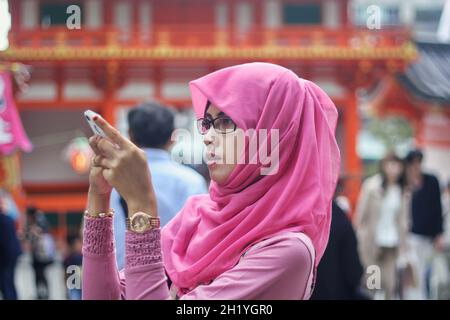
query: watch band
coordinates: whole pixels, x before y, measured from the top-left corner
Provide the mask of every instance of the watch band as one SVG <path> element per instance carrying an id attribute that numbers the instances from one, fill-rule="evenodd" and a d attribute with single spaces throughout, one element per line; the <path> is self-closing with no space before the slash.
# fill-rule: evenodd
<path id="1" fill-rule="evenodd" d="M 150 226 L 152 229 L 155 228 L 160 228 L 160 219 L 158 218 L 152 218 L 154 217 L 150 218 Z M 130 222 L 130 218 L 126 218 L 126 229 L 129 230 L 133 231 L 130 227 L 131 223 Z"/>
<path id="2" fill-rule="evenodd" d="M 160 228 L 160 218 L 158 217 L 154 217 L 147 213 L 141 212 L 135 212 L 131 217 L 127 217 L 126 220 L 126 229 L 129 231 L 140 233 L 144 232 L 148 230 L 153 229 Z M 137 220 L 140 219 L 141 224 L 139 226 L 135 226 L 133 221 Z M 144 225 L 141 223 L 146 223 Z"/>

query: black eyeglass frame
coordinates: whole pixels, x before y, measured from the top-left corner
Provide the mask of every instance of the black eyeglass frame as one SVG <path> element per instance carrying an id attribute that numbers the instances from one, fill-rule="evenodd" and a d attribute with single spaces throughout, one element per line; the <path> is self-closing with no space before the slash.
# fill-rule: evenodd
<path id="1" fill-rule="evenodd" d="M 235 122 L 229 117 L 227 116 L 221 115 L 217 117 L 212 119 L 206 118 L 201 118 L 197 119 L 197 128 L 198 132 L 202 135 L 204 135 L 210 130 L 212 126 L 217 133 L 221 134 L 225 134 L 232 133 L 237 130 L 237 126 Z M 229 120 L 233 123 L 234 127 L 234 128 L 224 132 L 220 130 L 216 129 L 216 121 L 218 120 L 222 120 L 224 119 Z M 204 121 L 207 121 L 208 125 L 208 129 L 206 132 L 202 132 L 201 127 L 202 129 L 203 125 Z"/>

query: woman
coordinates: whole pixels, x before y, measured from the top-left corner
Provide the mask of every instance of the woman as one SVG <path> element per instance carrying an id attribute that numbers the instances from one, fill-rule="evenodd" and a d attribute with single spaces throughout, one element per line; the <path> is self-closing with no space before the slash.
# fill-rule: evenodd
<path id="1" fill-rule="evenodd" d="M 385 299 L 394 299 L 397 282 L 397 261 L 400 253 L 405 253 L 408 230 L 408 194 L 405 189 L 404 176 L 404 168 L 402 160 L 392 153 L 388 153 L 380 163 L 380 173 L 368 178 L 364 183 L 361 190 L 356 211 L 357 221 L 357 229 L 360 255 L 366 268 L 373 265 L 380 267 L 381 283 L 381 288 L 384 292 Z"/>
<path id="2" fill-rule="evenodd" d="M 208 194 L 190 197 L 178 215 L 161 231 L 158 227 L 156 203 L 147 163 L 143 153 L 101 118 L 94 119 L 108 136 L 109 140 L 97 137 L 91 138 L 91 146 L 96 154 L 90 176 L 90 186 L 84 232 L 83 299 L 296 299 L 309 298 L 313 284 L 313 276 L 327 243 L 330 224 L 331 202 L 338 176 L 340 157 L 334 134 L 337 118 L 336 108 L 327 95 L 313 83 L 299 78 L 292 72 L 282 67 L 266 63 L 250 63 L 223 69 L 191 82 L 190 88 L 200 131 L 204 136 L 210 175 L 212 179 Z M 126 236 L 126 265 L 123 271 L 117 273 L 114 256 L 114 247 L 108 203 L 111 186 L 117 189 L 128 204 L 130 226 Z M 247 134 L 249 130 L 255 132 L 269 131 L 266 139 Z M 272 163 L 254 161 L 264 153 L 270 157 Z M 267 146 L 267 141 L 278 134 L 278 143 Z M 256 138 L 258 142 L 256 150 L 252 146 Z"/>

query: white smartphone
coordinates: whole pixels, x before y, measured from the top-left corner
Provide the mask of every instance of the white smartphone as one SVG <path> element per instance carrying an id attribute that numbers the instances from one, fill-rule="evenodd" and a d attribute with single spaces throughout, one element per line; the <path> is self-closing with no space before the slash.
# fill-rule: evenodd
<path id="1" fill-rule="evenodd" d="M 88 110 L 84 112 L 84 115 L 89 125 L 94 133 L 107 139 L 107 137 L 106 135 L 100 127 L 94 122 L 93 118 L 96 116 L 100 117 L 98 114 L 91 110 Z"/>

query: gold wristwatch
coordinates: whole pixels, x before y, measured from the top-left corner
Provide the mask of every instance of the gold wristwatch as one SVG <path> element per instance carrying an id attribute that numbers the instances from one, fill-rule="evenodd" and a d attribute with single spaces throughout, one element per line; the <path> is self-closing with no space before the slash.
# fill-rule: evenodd
<path id="1" fill-rule="evenodd" d="M 160 219 L 154 217 L 147 213 L 141 212 L 137 212 L 132 215 L 132 216 L 127 218 L 126 220 L 126 224 L 127 230 L 132 231 L 138 233 L 143 233 L 147 231 L 148 230 L 158 228 L 160 227 Z"/>

